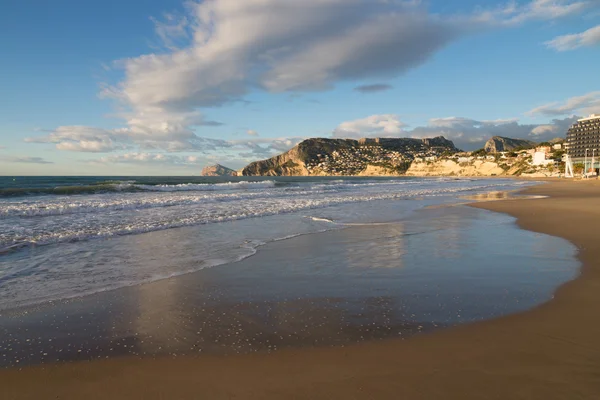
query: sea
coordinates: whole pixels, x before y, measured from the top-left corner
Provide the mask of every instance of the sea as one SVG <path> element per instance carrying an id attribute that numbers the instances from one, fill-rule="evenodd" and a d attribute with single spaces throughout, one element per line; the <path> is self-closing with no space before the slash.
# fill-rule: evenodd
<path id="1" fill-rule="evenodd" d="M 526 310 L 552 298 L 555 288 L 578 275 L 577 249 L 565 240 L 519 229 L 512 217 L 464 206 L 478 196 L 499 197 L 537 183 L 507 179 L 433 178 L 405 177 L 381 178 L 357 177 L 0 177 L 0 350 L 5 349 L 0 366 L 110 356 L 120 353 L 147 354 L 235 351 L 251 351 L 286 345 L 351 343 L 372 337 L 401 336 L 424 330 L 480 320 Z M 30 350 L 37 339 L 39 351 Z"/>
<path id="2" fill-rule="evenodd" d="M 491 191 L 515 190 L 530 183 L 513 180 L 487 179 L 423 178 L 249 177 L 0 177 L 0 309 L 83 295 L 166 278 L 241 260 L 252 255 L 265 243 L 288 239 L 295 236 L 344 228 L 352 225 L 397 221 L 419 208 L 456 202 L 459 197 Z M 148 233 L 165 230 L 177 231 L 189 226 L 184 235 L 175 232 L 168 242 L 158 243 L 142 255 L 135 251 L 135 243 Z M 403 205 L 390 214 L 385 212 L 385 201 Z"/>

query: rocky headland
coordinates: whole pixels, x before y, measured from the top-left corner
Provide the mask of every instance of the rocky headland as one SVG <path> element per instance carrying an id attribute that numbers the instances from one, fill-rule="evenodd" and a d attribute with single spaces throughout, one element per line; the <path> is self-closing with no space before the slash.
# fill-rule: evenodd
<path id="1" fill-rule="evenodd" d="M 536 143 L 528 140 L 520 139 L 515 139 L 504 137 L 498 136 L 494 136 L 485 143 L 484 148 L 486 152 L 491 153 L 497 153 L 525 149 L 529 149 L 535 147 Z"/>
<path id="2" fill-rule="evenodd" d="M 427 139 L 389 138 L 359 139 L 361 140 L 313 138 L 305 140 L 290 150 L 282 154 L 263 161 L 253 162 L 241 170 L 241 175 L 248 176 L 346 176 L 361 175 L 365 176 L 384 175 L 402 175 L 406 173 L 414 159 L 420 157 L 433 157 L 453 154 L 459 151 L 452 142 L 442 137 Z"/>

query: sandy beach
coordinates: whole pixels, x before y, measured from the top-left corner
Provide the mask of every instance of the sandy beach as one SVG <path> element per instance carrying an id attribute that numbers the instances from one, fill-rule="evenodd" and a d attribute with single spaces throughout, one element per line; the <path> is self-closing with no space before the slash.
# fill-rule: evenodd
<path id="1" fill-rule="evenodd" d="M 526 194 L 550 197 L 539 199 L 513 199 L 477 203 L 472 206 L 513 215 L 523 229 L 565 238 L 577 246 L 583 266 L 581 276 L 559 288 L 554 299 L 532 310 L 492 320 L 445 329 L 407 339 L 387 339 L 342 347 L 285 349 L 270 354 L 216 355 L 146 359 L 124 357 L 92 362 L 80 362 L 2 370 L 0 376 L 1 398 L 14 399 L 58 398 L 62 399 L 97 398 L 149 399 L 230 398 L 256 399 L 311 398 L 504 399 L 597 399 L 600 395 L 600 323 L 597 317 L 597 305 L 600 301 L 600 270 L 597 262 L 600 250 L 596 244 L 599 236 L 596 227 L 599 221 L 600 184 L 594 181 L 553 181 L 525 190 Z"/>

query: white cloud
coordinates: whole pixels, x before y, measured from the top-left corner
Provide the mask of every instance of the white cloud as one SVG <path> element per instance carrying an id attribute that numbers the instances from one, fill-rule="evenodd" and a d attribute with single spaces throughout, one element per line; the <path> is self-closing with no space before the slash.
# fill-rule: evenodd
<path id="1" fill-rule="evenodd" d="M 576 49 L 582 47 L 589 46 L 600 45 L 600 25 L 599 25 L 581 33 L 565 35 L 557 37 L 554 39 L 545 43 L 549 47 L 559 51 L 567 51 Z"/>
<path id="2" fill-rule="evenodd" d="M 521 7 L 515 7 L 515 11 L 512 18 L 510 21 L 518 23 L 533 19 L 546 20 L 551 20 L 581 13 L 582 12 L 592 5 L 592 1 L 554 0 L 534 0 L 529 3 Z"/>
<path id="3" fill-rule="evenodd" d="M 186 16 L 165 15 L 164 21 L 153 20 L 158 36 L 170 51 L 121 60 L 118 64 L 124 68 L 125 76 L 121 83 L 103 88 L 102 96 L 117 100 L 126 112 L 121 114 L 127 125 L 120 132 L 135 142 L 152 142 L 153 146 L 172 150 L 196 149 L 194 127 L 204 124 L 200 109 L 239 100 L 253 87 L 273 92 L 328 89 L 339 81 L 397 75 L 424 62 L 436 51 L 460 35 L 464 30 L 462 26 L 430 14 L 415 1 L 382 2 L 375 0 L 308 0 L 301 2 L 293 0 L 207 0 L 200 3 L 188 3 Z M 187 38 L 188 42 L 183 47 L 181 42 Z"/>
<path id="4" fill-rule="evenodd" d="M 540 20 L 552 20 L 579 14 L 583 12 L 594 5 L 595 0 L 534 0 L 527 2 L 521 2 L 511 1 L 493 10 L 479 10 L 472 18 L 481 22 L 507 26 L 521 24 L 529 21 Z"/>
<path id="5" fill-rule="evenodd" d="M 47 136 L 27 138 L 24 141 L 32 143 L 54 143 L 59 150 L 87 152 L 102 152 L 111 151 L 121 147 L 115 143 L 116 136 L 114 132 L 105 129 L 82 126 L 61 126 L 50 132 Z"/>
<path id="6" fill-rule="evenodd" d="M 564 136 L 564 132 L 560 132 L 559 130 L 559 126 L 555 125 L 539 125 L 531 130 L 531 134 L 535 136 L 539 136 L 548 134 Z"/>
<path id="7" fill-rule="evenodd" d="M 193 132 L 186 129 L 182 125 L 176 126 L 166 123 L 161 125 L 155 116 L 142 117 L 130 119 L 130 127 L 111 130 L 84 126 L 60 126 L 45 136 L 31 137 L 24 139 L 30 143 L 54 143 L 59 150 L 84 152 L 108 152 L 129 149 L 135 145 L 143 149 L 165 150 L 171 152 L 188 150 L 193 151 L 208 151 L 230 147 L 229 141 L 199 137 Z"/>
<path id="8" fill-rule="evenodd" d="M 125 153 L 127 154 L 112 155 L 100 158 L 94 162 L 107 163 L 145 164 L 168 164 L 186 166 L 184 165 L 196 166 L 206 161 L 198 156 L 181 156 L 159 153 Z"/>
<path id="9" fill-rule="evenodd" d="M 494 126 L 513 123 L 518 121 L 515 119 L 498 120 L 482 121 L 478 121 L 473 119 L 460 117 L 447 117 L 445 118 L 436 118 L 430 119 L 429 124 L 431 127 L 446 128 L 477 128 L 489 126 Z"/>
<path id="10" fill-rule="evenodd" d="M 249 130 L 245 133 L 247 133 L 247 135 L 256 137 L 260 135 L 259 134 L 257 131 L 253 130 Z"/>
<path id="11" fill-rule="evenodd" d="M 567 99 L 564 103 L 556 102 L 551 103 L 540 106 L 529 111 L 527 114 L 531 116 L 540 115 L 553 116 L 572 115 L 576 113 L 589 114 L 596 113 L 600 113 L 600 91 L 596 91 L 580 96 L 578 96 Z"/>
<path id="12" fill-rule="evenodd" d="M 232 149 L 239 150 L 238 156 L 253 160 L 257 158 L 269 158 L 280 153 L 287 151 L 306 138 L 298 137 L 291 138 L 257 138 L 249 140 L 239 140 L 231 141 Z"/>
<path id="13" fill-rule="evenodd" d="M 397 137 L 403 133 L 403 129 L 406 125 L 402 122 L 400 120 L 398 116 L 393 114 L 384 114 L 380 115 L 373 115 L 365 118 L 341 123 L 333 132 L 333 137 L 340 138 L 383 137 Z"/>

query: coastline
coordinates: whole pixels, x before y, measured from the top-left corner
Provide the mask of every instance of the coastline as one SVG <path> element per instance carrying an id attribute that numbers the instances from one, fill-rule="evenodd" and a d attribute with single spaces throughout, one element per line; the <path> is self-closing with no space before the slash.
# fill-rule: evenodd
<path id="1" fill-rule="evenodd" d="M 108 398 L 232 398 L 403 398 L 544 398 L 595 398 L 600 391 L 600 354 L 598 342 L 600 327 L 594 305 L 600 301 L 600 270 L 595 269 L 598 255 L 593 225 L 600 217 L 596 204 L 600 197 L 600 184 L 596 182 L 573 182 L 556 181 L 524 190 L 525 194 L 551 197 L 540 199 L 512 199 L 472 204 L 476 207 L 509 214 L 517 218 L 520 228 L 566 238 L 580 249 L 579 258 L 583 264 L 580 277 L 560 287 L 553 300 L 526 312 L 483 322 L 460 326 L 404 340 L 393 339 L 335 348 L 285 349 L 271 354 L 253 354 L 237 356 L 143 360 L 126 358 L 12 370 L 0 371 L 0 384 L 7 398 Z"/>

